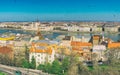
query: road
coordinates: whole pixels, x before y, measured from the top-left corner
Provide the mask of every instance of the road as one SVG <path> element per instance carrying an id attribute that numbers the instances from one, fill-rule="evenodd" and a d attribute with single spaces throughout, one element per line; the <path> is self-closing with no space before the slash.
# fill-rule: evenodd
<path id="1" fill-rule="evenodd" d="M 44 73 L 40 70 L 36 70 L 23 68 L 18 67 L 8 66 L 0 64 L 0 70 L 4 72 L 8 73 L 8 75 L 15 75 L 15 71 L 18 71 L 22 72 L 22 75 L 51 75 L 47 73 Z"/>

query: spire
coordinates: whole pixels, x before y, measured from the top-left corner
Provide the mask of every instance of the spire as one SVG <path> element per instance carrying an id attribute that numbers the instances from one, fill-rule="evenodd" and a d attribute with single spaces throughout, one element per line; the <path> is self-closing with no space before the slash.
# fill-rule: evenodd
<path id="1" fill-rule="evenodd" d="M 36 36 L 39 36 L 39 40 L 43 39 L 43 36 L 42 36 L 39 26 L 40 28 L 40 21 L 38 20 L 36 21 L 37 31 Z"/>

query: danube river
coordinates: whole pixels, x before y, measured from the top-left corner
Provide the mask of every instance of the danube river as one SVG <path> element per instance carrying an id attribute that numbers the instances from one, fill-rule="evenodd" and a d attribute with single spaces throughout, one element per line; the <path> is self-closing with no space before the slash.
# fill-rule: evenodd
<path id="1" fill-rule="evenodd" d="M 59 36 L 62 35 L 74 36 L 78 38 L 81 38 L 83 36 L 86 38 L 91 38 L 92 35 L 103 35 L 99 33 L 94 33 L 96 34 L 92 33 L 77 33 L 79 32 L 76 33 L 72 32 L 74 33 L 70 32 L 52 32 L 49 34 L 45 34 L 44 36 L 50 39 L 54 39 Z M 110 38 L 114 41 L 116 41 L 120 40 L 120 34 L 114 33 L 116 34 L 108 33 L 104 33 L 105 38 Z"/>
<path id="2" fill-rule="evenodd" d="M 70 32 L 42 32 L 42 34 L 45 38 L 52 39 L 57 39 L 55 38 L 61 35 L 76 36 L 74 37 L 81 38 L 81 36 L 83 36 L 87 38 L 89 38 L 93 35 L 95 35 L 91 33 L 82 33 L 76 32 L 78 33 L 72 32 L 74 33 Z M 17 34 L 17 33 L 24 34 L 35 35 L 35 32 L 31 31 L 15 30 L 11 29 L 0 29 L 0 34 L 8 33 L 12 33 Z M 112 34 L 109 33 L 105 33 L 104 36 L 110 38 L 114 41 L 116 41 L 120 40 L 120 34 L 116 34 L 118 33 L 114 34 L 110 33 Z M 98 35 L 102 35 L 103 34 L 96 33 L 94 33 Z"/>

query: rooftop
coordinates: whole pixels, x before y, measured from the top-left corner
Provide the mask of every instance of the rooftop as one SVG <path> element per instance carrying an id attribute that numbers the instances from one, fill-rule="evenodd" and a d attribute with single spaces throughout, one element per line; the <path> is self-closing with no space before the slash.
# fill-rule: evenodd
<path id="1" fill-rule="evenodd" d="M 37 49 L 33 47 L 30 49 L 31 54 L 32 53 L 45 53 L 52 54 L 52 49 L 51 48 L 43 49 Z"/>
<path id="2" fill-rule="evenodd" d="M 92 43 L 84 42 L 72 41 L 71 44 L 71 46 L 92 46 Z"/>
<path id="3" fill-rule="evenodd" d="M 33 43 L 40 43 L 53 44 L 58 44 L 60 42 L 56 41 L 46 40 L 36 40 L 38 41 L 33 41 Z"/>
<path id="4" fill-rule="evenodd" d="M 110 42 L 112 43 L 108 43 L 108 48 L 115 48 L 120 47 L 120 42 Z"/>
<path id="5" fill-rule="evenodd" d="M 5 46 L 1 47 L 0 48 L 0 53 L 3 54 L 8 54 L 12 52 L 13 51 L 12 48 Z"/>

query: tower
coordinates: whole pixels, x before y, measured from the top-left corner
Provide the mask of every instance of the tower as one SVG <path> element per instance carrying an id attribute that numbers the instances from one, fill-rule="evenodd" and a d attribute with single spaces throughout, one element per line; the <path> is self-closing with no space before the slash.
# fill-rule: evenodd
<path id="1" fill-rule="evenodd" d="M 103 42 L 105 38 L 104 37 L 105 29 L 105 25 L 103 25 L 102 28 L 102 40 Z"/>
<path id="2" fill-rule="evenodd" d="M 36 36 L 40 37 L 39 38 L 39 40 L 43 39 L 43 36 L 42 36 L 39 26 L 40 28 L 40 23 L 37 19 L 37 22 L 35 24 L 35 28 L 37 29 Z"/>

